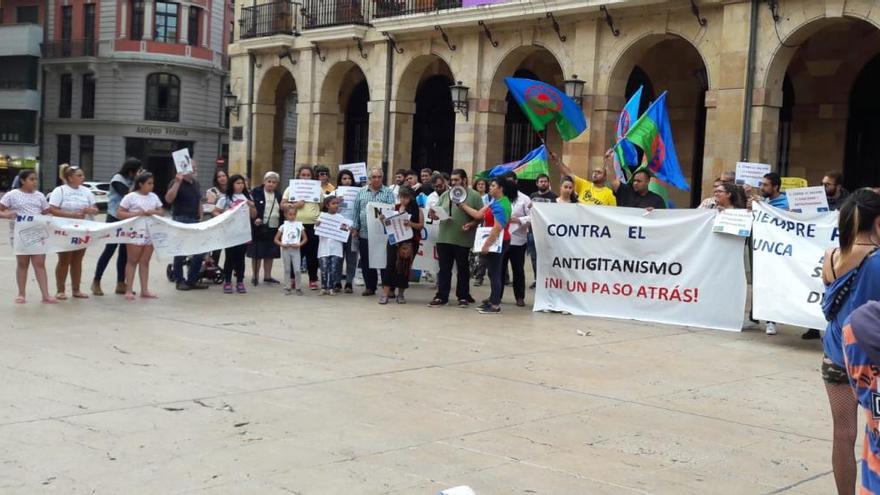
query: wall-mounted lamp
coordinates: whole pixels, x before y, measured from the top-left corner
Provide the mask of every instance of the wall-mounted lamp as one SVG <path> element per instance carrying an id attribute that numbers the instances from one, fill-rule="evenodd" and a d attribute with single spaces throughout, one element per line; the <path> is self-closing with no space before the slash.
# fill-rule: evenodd
<path id="1" fill-rule="evenodd" d="M 450 86 L 453 109 L 465 116 L 466 121 L 468 120 L 469 106 L 468 93 L 469 87 L 463 85 L 461 81 L 459 81 L 454 85 Z"/>
<path id="2" fill-rule="evenodd" d="M 564 86 L 565 94 L 579 105 L 582 105 L 583 101 L 583 94 L 585 81 L 579 79 L 575 73 L 571 79 L 564 80 Z"/>
<path id="3" fill-rule="evenodd" d="M 237 117 L 239 113 L 239 108 L 238 97 L 233 93 L 232 93 L 230 88 L 227 84 L 224 96 L 223 94 L 224 105 L 226 109 Z"/>

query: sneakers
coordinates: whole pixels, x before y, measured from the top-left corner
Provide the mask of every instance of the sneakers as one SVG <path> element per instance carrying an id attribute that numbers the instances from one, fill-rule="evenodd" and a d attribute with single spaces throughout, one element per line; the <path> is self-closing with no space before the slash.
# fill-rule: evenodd
<path id="1" fill-rule="evenodd" d="M 322 296 L 329 295 L 330 293 L 330 291 L 326 289 L 321 289 L 320 294 Z"/>
<path id="2" fill-rule="evenodd" d="M 319 288 L 319 286 L 317 282 L 309 282 L 309 289 L 312 290 L 318 290 Z"/>
<path id="3" fill-rule="evenodd" d="M 448 304 L 448 302 L 438 298 L 434 298 L 428 305 L 428 307 L 437 307 L 444 306 Z"/>
<path id="4" fill-rule="evenodd" d="M 459 299 L 458 302 L 458 307 L 461 308 L 467 308 L 470 304 L 472 302 L 467 299 Z"/>
<path id="5" fill-rule="evenodd" d="M 769 320 L 766 324 L 765 329 L 765 333 L 768 335 L 776 335 L 777 331 L 776 326 L 774 322 L 769 322 Z"/>
<path id="6" fill-rule="evenodd" d="M 500 314 L 501 310 L 500 306 L 498 307 L 494 307 L 490 304 L 488 305 L 482 306 L 477 310 L 481 314 Z"/>
<path id="7" fill-rule="evenodd" d="M 801 339 L 806 340 L 811 340 L 820 339 L 821 337 L 820 331 L 817 329 L 808 329 L 806 332 L 801 335 Z"/>
<path id="8" fill-rule="evenodd" d="M 396 298 L 396 302 L 399 304 L 406 304 L 406 300 L 403 294 L 401 293 L 402 294 L 398 294 Z"/>
<path id="9" fill-rule="evenodd" d="M 236 292 L 240 294 L 243 294 L 247 292 L 246 288 L 243 282 L 238 282 L 236 285 Z"/>
<path id="10" fill-rule="evenodd" d="M 351 284 L 347 283 L 345 286 L 344 291 L 344 293 L 349 294 L 353 293 L 353 288 Z"/>
<path id="11" fill-rule="evenodd" d="M 99 280 L 93 280 L 93 281 L 91 285 L 91 291 L 93 295 L 98 296 L 103 296 L 104 294 L 101 288 Z"/>
<path id="12" fill-rule="evenodd" d="M 290 295 L 292 292 L 293 291 L 289 288 L 284 288 L 283 291 L 284 295 Z"/>
<path id="13" fill-rule="evenodd" d="M 378 299 L 378 304 L 382 305 L 386 305 L 387 304 L 389 299 L 387 296 L 383 295 L 380 295 Z"/>
<path id="14" fill-rule="evenodd" d="M 302 296 L 304 294 L 302 290 L 302 289 L 297 288 L 295 291 L 296 295 L 298 296 Z"/>
<path id="15" fill-rule="evenodd" d="M 223 292 L 226 294 L 231 294 L 234 292 L 233 289 L 232 284 L 227 282 L 228 283 L 224 283 L 223 288 Z"/>
<path id="16" fill-rule="evenodd" d="M 189 285 L 184 282 L 177 282 L 175 288 L 180 291 L 188 291 L 192 288 Z"/>

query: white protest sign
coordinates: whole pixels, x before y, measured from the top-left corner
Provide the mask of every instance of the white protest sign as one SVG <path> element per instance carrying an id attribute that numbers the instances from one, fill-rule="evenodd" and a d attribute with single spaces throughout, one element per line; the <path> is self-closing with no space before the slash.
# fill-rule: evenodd
<path id="1" fill-rule="evenodd" d="M 825 289 L 821 278 L 821 268 L 825 250 L 838 246 L 838 212 L 794 213 L 771 207 L 763 203 L 754 203 L 754 211 L 752 248 L 753 260 L 752 306 L 754 318 L 810 328 L 823 329 L 827 324 L 821 309 L 821 299 Z"/>
<path id="2" fill-rule="evenodd" d="M 790 211 L 799 213 L 822 212 L 829 212 L 829 207 L 825 191 L 823 186 L 812 186 L 814 187 L 793 188 L 786 191 Z"/>
<path id="3" fill-rule="evenodd" d="M 354 176 L 356 183 L 361 184 L 365 184 L 367 180 L 367 167 L 365 162 L 356 162 L 358 163 L 341 164 L 338 166 L 339 170 L 349 170 Z"/>
<path id="4" fill-rule="evenodd" d="M 183 174 L 185 175 L 193 173 L 193 168 L 188 148 L 184 148 L 172 152 L 172 156 L 176 169 L 177 173 Z"/>
<path id="5" fill-rule="evenodd" d="M 360 187 L 344 186 L 340 186 L 334 191 L 339 200 L 339 213 L 353 221 L 353 214 L 354 202 L 361 188 Z"/>
<path id="6" fill-rule="evenodd" d="M 770 164 L 747 162 L 738 162 L 736 165 L 735 177 L 736 183 L 740 185 L 747 184 L 756 187 L 760 186 L 764 176 L 772 170 Z"/>
<path id="7" fill-rule="evenodd" d="M 94 246 L 101 246 L 111 243 L 138 243 L 147 236 L 147 224 L 142 216 L 112 223 L 39 215 L 34 216 L 18 216 L 14 227 L 13 244 L 14 254 L 19 255 L 45 254 L 78 250 Z"/>
<path id="8" fill-rule="evenodd" d="M 147 228 L 157 256 L 163 259 L 167 259 L 177 256 L 185 256 L 201 254 L 229 247 L 248 243 L 252 239 L 250 223 L 249 209 L 245 203 L 241 203 L 232 209 L 207 221 L 193 224 L 185 224 L 161 217 L 154 216 L 147 218 Z"/>
<path id="9" fill-rule="evenodd" d="M 320 180 L 296 179 L 291 179 L 289 185 L 288 193 L 289 201 L 302 201 L 314 203 L 320 202 L 323 192 Z"/>
<path id="10" fill-rule="evenodd" d="M 713 224 L 712 232 L 727 234 L 743 237 L 747 237 L 750 235 L 752 226 L 752 213 L 744 209 L 726 209 L 717 211 Z"/>
<path id="11" fill-rule="evenodd" d="M 413 235 L 413 229 L 407 223 L 409 219 L 409 214 L 405 211 L 398 212 L 391 210 L 385 210 L 383 213 L 384 218 L 383 223 L 385 229 L 385 233 L 389 244 L 394 245 L 412 239 Z"/>
<path id="12" fill-rule="evenodd" d="M 475 232 L 474 244 L 472 249 L 474 253 L 481 253 L 486 240 L 491 234 L 493 227 L 478 227 Z M 491 253 L 499 253 L 502 251 L 503 243 L 503 234 L 500 233 L 493 243 L 489 247 L 488 251 Z"/>
<path id="13" fill-rule="evenodd" d="M 383 203 L 371 202 L 367 204 L 366 218 L 367 216 L 368 242 L 368 249 L 369 255 L 368 264 L 370 269 L 382 269 L 386 267 L 387 253 L 387 239 L 382 221 L 378 218 L 384 210 L 393 209 L 394 205 Z"/>
<path id="14" fill-rule="evenodd" d="M 319 237 L 333 239 L 343 243 L 347 242 L 349 237 L 349 229 L 352 222 L 340 214 L 330 214 L 323 211 L 319 216 L 318 221 L 321 223 L 315 227 L 315 234 Z"/>
<path id="15" fill-rule="evenodd" d="M 439 270 L 439 259 L 436 247 L 437 239 L 439 235 L 439 227 L 440 221 L 436 221 L 429 218 L 426 211 L 423 211 L 424 221 L 424 226 L 421 232 L 419 247 L 413 261 L 413 269 L 418 270 L 424 270 L 436 274 Z"/>
<path id="16" fill-rule="evenodd" d="M 637 208 L 598 208 L 574 204 L 535 203 L 531 211 L 533 230 L 538 253 L 537 282 L 534 310 L 566 311 L 573 314 L 620 318 L 734 331 L 741 331 L 746 297 L 746 284 L 743 260 L 744 241 L 739 237 L 712 234 L 715 212 L 707 210 L 656 210 L 648 214 Z"/>
<path id="17" fill-rule="evenodd" d="M 449 212 L 444 208 L 437 204 L 433 204 L 435 205 L 430 205 L 429 210 L 434 213 L 438 221 L 443 221 L 451 218 Z M 425 217 L 427 220 L 428 216 L 426 211 Z"/>
<path id="18" fill-rule="evenodd" d="M 291 222 L 287 221 L 283 227 L 283 232 L 281 240 L 281 243 L 286 245 L 299 244 L 302 238 L 302 234 L 304 230 L 304 225 L 300 222 Z"/>

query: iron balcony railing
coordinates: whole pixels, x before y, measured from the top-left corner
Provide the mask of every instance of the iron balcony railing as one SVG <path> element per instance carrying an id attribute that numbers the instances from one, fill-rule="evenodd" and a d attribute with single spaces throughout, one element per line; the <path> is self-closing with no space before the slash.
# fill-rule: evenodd
<path id="1" fill-rule="evenodd" d="M 97 53 L 97 44 L 95 39 L 81 39 L 77 40 L 62 40 L 46 42 L 41 44 L 43 58 L 55 58 L 84 57 L 95 56 Z"/>
<path id="2" fill-rule="evenodd" d="M 303 28 L 308 29 L 344 25 L 352 24 L 361 25 L 369 25 L 371 19 L 370 12 L 371 0 L 306 0 L 302 9 L 303 23 Z"/>
<path id="3" fill-rule="evenodd" d="M 146 105 L 145 110 L 145 120 L 172 122 L 179 122 L 179 108 L 175 106 L 165 107 L 162 106 Z"/>
<path id="4" fill-rule="evenodd" d="M 375 18 L 383 18 L 444 10 L 462 7 L 462 0 L 372 0 L 376 3 L 373 12 Z"/>
<path id="5" fill-rule="evenodd" d="M 299 33 L 300 4 L 287 1 L 281 1 L 241 8 L 240 30 L 239 39 L 245 39 L 269 36 L 281 34 L 294 35 Z"/>

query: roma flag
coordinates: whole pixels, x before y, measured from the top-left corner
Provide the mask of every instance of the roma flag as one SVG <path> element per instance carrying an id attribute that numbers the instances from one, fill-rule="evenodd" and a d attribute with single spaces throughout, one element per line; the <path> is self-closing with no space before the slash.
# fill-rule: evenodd
<path id="1" fill-rule="evenodd" d="M 617 127 L 616 136 L 618 144 L 614 151 L 614 163 L 615 171 L 618 177 L 624 177 L 628 179 L 631 175 L 631 167 L 635 166 L 638 161 L 637 151 L 635 147 L 631 142 L 627 141 L 624 137 L 638 117 L 638 112 L 640 104 L 643 88 L 641 85 L 637 90 L 630 98 L 623 108 L 620 114 Z"/>
<path id="2" fill-rule="evenodd" d="M 564 142 L 574 139 L 587 129 L 587 122 L 582 110 L 573 100 L 554 87 L 542 82 L 528 79 L 506 77 L 505 81 L 511 94 L 533 126 L 538 131 L 544 131 L 549 123 L 554 122 Z"/>
<path id="3" fill-rule="evenodd" d="M 666 91 L 660 96 L 630 128 L 624 137 L 644 151 L 647 168 L 656 176 L 663 181 L 677 188 L 688 191 L 689 187 L 681 172 L 674 143 L 665 103 Z"/>
<path id="4" fill-rule="evenodd" d="M 527 155 L 517 162 L 512 162 L 494 166 L 490 169 L 480 173 L 476 177 L 489 178 L 498 177 L 509 171 L 516 173 L 518 179 L 529 180 L 535 180 L 541 174 L 545 174 L 549 175 L 549 158 L 545 145 L 541 146 L 531 151 Z"/>

